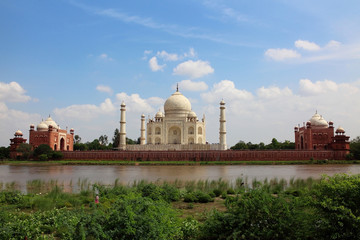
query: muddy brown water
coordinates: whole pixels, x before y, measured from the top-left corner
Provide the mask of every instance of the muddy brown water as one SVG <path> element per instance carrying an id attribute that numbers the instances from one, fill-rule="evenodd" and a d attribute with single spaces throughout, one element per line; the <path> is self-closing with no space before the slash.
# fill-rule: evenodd
<path id="1" fill-rule="evenodd" d="M 71 183 L 74 185 L 80 181 L 85 180 L 91 183 L 99 183 L 112 185 L 117 178 L 119 183 L 126 184 L 141 180 L 153 181 L 174 181 L 177 179 L 182 181 L 197 180 L 215 180 L 222 179 L 234 182 L 238 177 L 247 178 L 248 183 L 254 179 L 261 180 L 275 178 L 289 180 L 293 178 L 298 179 L 305 179 L 309 177 L 316 178 L 320 178 L 324 173 L 331 176 L 337 173 L 343 173 L 360 174 L 360 165 L 351 165 L 347 164 L 341 165 L 337 164 L 335 165 L 224 165 L 218 166 L 204 165 L 206 166 L 198 165 L 192 166 L 188 165 L 176 166 L 130 166 L 108 165 L 0 165 L 0 180 L 4 185 L 7 183 L 16 182 L 20 190 L 26 192 L 26 185 L 27 181 L 38 179 L 46 181 L 55 180 L 66 185 Z"/>

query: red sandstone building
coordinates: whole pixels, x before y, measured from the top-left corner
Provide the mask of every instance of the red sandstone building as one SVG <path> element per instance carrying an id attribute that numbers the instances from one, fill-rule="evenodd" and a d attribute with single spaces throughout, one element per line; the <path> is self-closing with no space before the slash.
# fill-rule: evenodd
<path id="1" fill-rule="evenodd" d="M 70 128 L 70 134 L 65 130 L 60 128 L 53 119 L 49 116 L 46 120 L 37 125 L 36 131 L 34 125 L 30 125 L 29 138 L 29 144 L 35 148 L 42 144 L 46 144 L 50 146 L 53 150 L 58 151 L 73 151 L 73 144 L 74 130 Z"/>
<path id="2" fill-rule="evenodd" d="M 21 153 L 18 153 L 16 150 L 19 145 L 23 143 L 26 143 L 26 139 L 23 138 L 23 133 L 19 130 L 17 130 L 14 135 L 14 138 L 10 139 L 10 157 L 14 159 L 19 155 L 21 155 Z"/>
<path id="3" fill-rule="evenodd" d="M 308 122 L 302 127 L 294 127 L 295 135 L 295 148 L 298 150 L 343 150 L 347 151 L 350 150 L 349 141 L 349 137 L 345 135 L 344 129 L 340 127 L 336 130 L 334 136 L 334 131 L 333 122 L 328 122 L 320 115 L 316 112 Z"/>

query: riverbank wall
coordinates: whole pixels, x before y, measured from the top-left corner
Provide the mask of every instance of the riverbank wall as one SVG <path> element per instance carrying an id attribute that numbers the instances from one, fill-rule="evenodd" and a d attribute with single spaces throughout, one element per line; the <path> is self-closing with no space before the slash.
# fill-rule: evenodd
<path id="1" fill-rule="evenodd" d="M 345 160 L 348 153 L 348 151 L 336 151 L 330 150 L 318 151 L 306 150 L 308 151 L 300 150 L 241 150 L 237 151 L 233 150 L 221 151 L 212 150 L 208 151 L 63 151 L 64 159 L 71 160 L 116 160 L 139 161 L 284 161 L 307 160 L 313 159 L 314 160 Z"/>

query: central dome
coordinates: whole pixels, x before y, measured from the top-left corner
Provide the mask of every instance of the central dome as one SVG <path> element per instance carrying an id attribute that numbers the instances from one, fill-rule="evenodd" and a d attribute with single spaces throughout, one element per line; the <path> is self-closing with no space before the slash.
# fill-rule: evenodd
<path id="1" fill-rule="evenodd" d="M 189 100 L 183 95 L 178 91 L 177 91 L 171 95 L 166 101 L 164 105 L 165 115 L 165 116 L 170 117 L 187 117 L 188 113 L 191 112 L 191 104 Z"/>
<path id="2" fill-rule="evenodd" d="M 311 126 L 322 128 L 328 127 L 328 124 L 326 120 L 320 115 L 316 112 L 309 121 L 311 122 Z"/>

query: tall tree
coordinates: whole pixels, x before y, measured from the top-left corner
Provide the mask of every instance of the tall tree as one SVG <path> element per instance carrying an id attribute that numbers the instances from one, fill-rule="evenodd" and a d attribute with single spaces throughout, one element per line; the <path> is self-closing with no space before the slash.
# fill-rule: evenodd
<path id="1" fill-rule="evenodd" d="M 102 135 L 99 137 L 99 141 L 101 145 L 107 145 L 108 143 L 108 136 L 106 135 Z"/>
<path id="2" fill-rule="evenodd" d="M 81 142 L 81 137 L 79 135 L 75 135 L 74 138 L 75 142 L 74 140 L 74 143 L 77 144 Z"/>
<path id="3" fill-rule="evenodd" d="M 119 146 L 119 142 L 120 138 L 119 140 L 120 136 L 120 133 L 118 128 L 116 128 L 114 132 L 114 137 L 112 139 L 113 143 L 113 147 L 115 148 Z"/>

